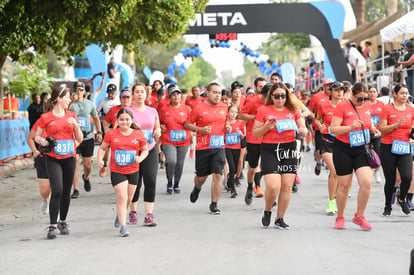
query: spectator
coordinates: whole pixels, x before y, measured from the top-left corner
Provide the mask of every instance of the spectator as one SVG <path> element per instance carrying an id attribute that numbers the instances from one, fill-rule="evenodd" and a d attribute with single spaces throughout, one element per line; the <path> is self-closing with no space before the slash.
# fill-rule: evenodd
<path id="1" fill-rule="evenodd" d="M 353 80 L 359 82 L 361 79 L 361 77 L 365 76 L 366 68 L 366 61 L 362 54 L 354 47 L 349 44 L 349 42 L 346 46 L 348 53 L 347 55 L 348 61 L 352 68 L 352 74 Z"/>
<path id="2" fill-rule="evenodd" d="M 408 52 L 405 55 L 403 61 L 398 61 L 398 64 L 402 64 L 402 68 L 406 68 L 407 70 L 407 77 L 405 78 L 407 87 L 410 95 L 414 97 L 413 88 L 413 70 L 412 65 L 414 62 L 414 50 L 413 41 L 409 40 L 403 45 Z"/>

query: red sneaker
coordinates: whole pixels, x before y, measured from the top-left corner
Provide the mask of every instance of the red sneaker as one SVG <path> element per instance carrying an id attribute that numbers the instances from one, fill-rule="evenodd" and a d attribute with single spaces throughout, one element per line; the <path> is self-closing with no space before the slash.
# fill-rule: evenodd
<path id="1" fill-rule="evenodd" d="M 345 229 L 345 220 L 343 216 L 337 216 L 336 220 L 335 221 L 335 228 L 338 229 Z"/>
<path id="2" fill-rule="evenodd" d="M 301 184 L 301 182 L 299 177 L 296 173 L 296 177 L 295 180 L 296 184 Z"/>
<path id="3" fill-rule="evenodd" d="M 353 219 L 352 218 L 353 223 L 360 226 L 362 230 L 371 230 L 372 228 L 371 224 L 368 223 L 364 215 L 362 215 L 359 217 L 357 217 L 357 213 L 355 213 L 355 215 Z"/>

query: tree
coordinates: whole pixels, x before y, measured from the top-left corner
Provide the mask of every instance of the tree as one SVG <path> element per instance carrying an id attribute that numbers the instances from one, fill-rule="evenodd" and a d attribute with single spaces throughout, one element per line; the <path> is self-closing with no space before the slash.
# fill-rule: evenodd
<path id="1" fill-rule="evenodd" d="M 195 12 L 203 10 L 209 0 L 185 0 L 177 1 L 161 0 L 155 1 L 133 0 L 98 0 L 94 1 L 64 0 L 60 1 L 50 0 L 33 0 L 29 1 L 19 0 L 0 0 L 0 23 L 2 34 L 0 41 L 0 71 L 8 55 L 14 60 L 22 60 L 33 59 L 32 55 L 23 54 L 31 47 L 43 55 L 49 46 L 58 56 L 69 58 L 74 55 L 81 54 L 89 43 L 94 43 L 102 45 L 104 50 L 112 48 L 119 44 L 123 45 L 129 50 L 139 51 L 138 40 L 147 43 L 167 43 L 185 32 L 188 27 L 188 20 L 194 16 Z M 2 76 L 0 72 L 0 98 L 3 96 Z M 0 118 L 3 114 L 2 100 L 0 101 Z"/>
<path id="2" fill-rule="evenodd" d="M 201 87 L 206 86 L 217 78 L 216 70 L 211 64 L 206 61 L 202 57 L 198 57 L 193 60 L 193 62 L 188 69 L 183 75 L 176 75 L 177 81 L 179 87 L 184 88 L 190 89 L 194 86 L 198 86 Z"/>

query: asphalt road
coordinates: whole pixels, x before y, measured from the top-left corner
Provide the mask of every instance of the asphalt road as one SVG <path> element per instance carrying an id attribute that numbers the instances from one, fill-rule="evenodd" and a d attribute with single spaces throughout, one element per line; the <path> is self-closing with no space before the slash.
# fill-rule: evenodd
<path id="1" fill-rule="evenodd" d="M 166 173 L 160 169 L 158 174 L 156 203 L 154 215 L 159 226 L 149 228 L 141 225 L 144 218 L 142 203 L 138 206 L 139 225 L 128 225 L 131 236 L 122 239 L 113 225 L 116 208 L 115 195 L 108 176 L 104 178 L 99 178 L 96 157 L 93 165 L 94 169 L 91 176 L 92 190 L 89 194 L 81 190 L 80 198 L 71 201 L 68 219 L 71 231 L 69 236 L 59 236 L 54 240 L 45 240 L 49 218 L 40 212 L 40 199 L 34 169 L 24 169 L 0 181 L 0 274 L 231 274 L 387 274 L 408 274 L 410 250 L 414 247 L 413 216 L 404 217 L 399 214 L 399 208 L 394 206 L 393 216 L 386 218 L 381 216 L 384 201 L 383 184 L 374 183 L 366 214 L 367 220 L 374 226 L 371 231 L 365 232 L 351 222 L 356 206 L 358 185 L 355 179 L 346 211 L 346 230 L 334 230 L 334 217 L 325 215 L 327 199 L 327 171 L 323 170 L 320 176 L 313 175 L 313 158 L 310 153 L 305 153 L 300 172 L 302 182 L 297 193 L 293 194 L 285 220 L 292 228 L 286 231 L 276 229 L 272 226 L 263 229 L 260 222 L 264 204 L 263 198 L 255 198 L 250 206 L 246 206 L 243 199 L 247 183 L 242 179 L 242 187 L 238 187 L 239 197 L 230 199 L 230 193 L 223 192 L 219 204 L 222 215 L 209 215 L 210 191 L 210 178 L 206 183 L 197 202 L 193 205 L 188 198 L 193 186 L 194 159 L 187 158 L 181 186 L 182 194 L 166 195 Z M 271 219 L 273 225 L 275 211 Z"/>

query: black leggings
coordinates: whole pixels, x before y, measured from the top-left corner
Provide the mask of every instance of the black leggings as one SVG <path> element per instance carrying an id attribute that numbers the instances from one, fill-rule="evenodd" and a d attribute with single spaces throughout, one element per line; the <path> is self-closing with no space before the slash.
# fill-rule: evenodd
<path id="1" fill-rule="evenodd" d="M 64 159 L 57 159 L 46 155 L 46 164 L 51 190 L 51 194 L 49 210 L 50 224 L 57 224 L 57 218 L 59 214 L 61 221 L 67 220 L 66 219 L 70 203 L 70 196 L 74 175 L 76 165 L 76 161 L 75 157 L 71 157 Z"/>
<path id="2" fill-rule="evenodd" d="M 396 167 L 399 170 L 401 178 L 400 191 L 400 199 L 405 200 L 408 191 L 410 187 L 412 176 L 412 158 L 411 154 L 400 155 L 394 154 L 391 151 L 392 144 L 383 144 L 382 142 L 380 149 L 381 154 L 380 154 L 382 166 L 384 174 L 385 180 L 384 192 L 385 196 L 385 207 L 391 207 L 392 196 L 396 179 Z"/>
<path id="3" fill-rule="evenodd" d="M 234 190 L 234 180 L 237 169 L 238 163 L 240 156 L 240 149 L 235 149 L 225 148 L 226 158 L 228 163 L 229 169 L 227 184 L 227 186 L 233 190 Z"/>
<path id="4" fill-rule="evenodd" d="M 139 172 L 139 178 L 137 188 L 133 197 L 132 202 L 137 202 L 139 198 L 140 190 L 143 180 L 144 184 L 144 202 L 155 202 L 156 184 L 158 170 L 159 156 L 157 151 L 155 147 L 151 150 L 150 150 L 146 159 L 140 163 Z"/>

